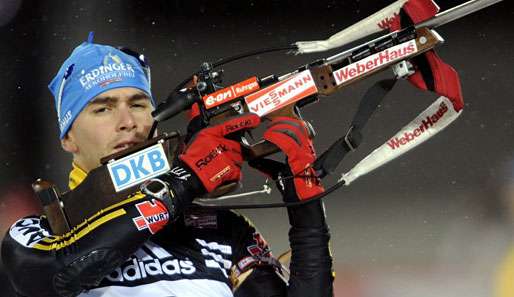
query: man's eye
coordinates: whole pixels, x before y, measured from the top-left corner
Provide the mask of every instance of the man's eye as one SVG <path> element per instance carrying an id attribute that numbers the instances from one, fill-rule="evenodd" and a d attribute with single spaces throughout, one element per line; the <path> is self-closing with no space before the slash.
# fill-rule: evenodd
<path id="1" fill-rule="evenodd" d="M 107 107 L 100 107 L 102 108 L 97 108 L 92 111 L 96 114 L 98 114 L 103 113 L 109 110 L 108 109 Z"/>
<path id="2" fill-rule="evenodd" d="M 147 106 L 146 104 L 142 104 L 136 103 L 137 104 L 132 104 L 132 107 L 139 108 L 146 108 Z"/>

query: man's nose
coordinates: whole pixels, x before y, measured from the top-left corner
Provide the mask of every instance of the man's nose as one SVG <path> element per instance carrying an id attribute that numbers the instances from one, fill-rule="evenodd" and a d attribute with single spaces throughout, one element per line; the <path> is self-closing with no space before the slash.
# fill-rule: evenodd
<path id="1" fill-rule="evenodd" d="M 119 111 L 119 115 L 118 130 L 121 131 L 131 131 L 131 130 L 136 128 L 137 127 L 137 123 L 135 118 L 133 114 L 129 108 L 120 108 Z"/>

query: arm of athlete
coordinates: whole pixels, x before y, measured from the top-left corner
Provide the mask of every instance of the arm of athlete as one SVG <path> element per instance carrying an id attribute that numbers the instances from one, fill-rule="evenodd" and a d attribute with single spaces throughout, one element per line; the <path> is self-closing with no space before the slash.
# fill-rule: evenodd
<path id="1" fill-rule="evenodd" d="M 257 126 L 260 122 L 256 115 L 245 115 L 216 126 L 203 129 L 188 145 L 184 153 L 180 156 L 177 166 L 181 166 L 191 176 L 187 179 L 181 179 L 169 173 L 157 178 L 167 185 L 170 192 L 164 198 L 136 192 L 125 200 L 99 212 L 62 236 L 51 235 L 45 218 L 29 217 L 17 221 L 9 230 L 2 243 L 2 260 L 12 284 L 18 295 L 27 297 L 76 296 L 83 291 L 98 285 L 104 276 L 116 268 L 141 246 L 150 236 L 160 230 L 177 216 L 197 196 L 210 191 L 222 184 L 231 181 L 238 181 L 240 176 L 240 164 L 242 160 L 239 144 L 224 137 L 227 133 Z M 161 220 L 149 224 L 142 216 L 140 209 L 143 205 L 150 213 L 160 215 Z M 214 150 L 218 153 L 210 162 L 201 166 L 194 165 Z"/>
<path id="2" fill-rule="evenodd" d="M 330 237 L 323 206 L 320 200 L 307 203 L 287 208 L 290 226 L 289 239 L 292 252 L 290 267 L 290 279 L 286 289 L 284 282 L 277 282 L 277 274 L 267 265 L 255 266 L 254 270 L 239 287 L 235 293 L 235 297 L 270 297 L 274 296 L 317 297 L 333 296 L 333 287 L 332 260 L 329 250 L 329 241 Z M 263 160 L 250 164 L 278 181 L 277 185 L 283 196 L 284 202 L 293 202 L 306 200 L 324 191 L 311 166 L 316 158 L 312 143 L 308 136 L 308 129 L 304 122 L 289 118 L 276 118 L 270 125 L 264 135 L 265 139 L 277 145 L 286 155 L 288 165 L 272 160 Z"/>

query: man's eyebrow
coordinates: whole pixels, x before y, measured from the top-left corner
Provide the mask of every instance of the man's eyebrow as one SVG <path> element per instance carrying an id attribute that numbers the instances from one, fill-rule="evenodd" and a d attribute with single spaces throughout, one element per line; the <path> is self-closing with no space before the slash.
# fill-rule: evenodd
<path id="1" fill-rule="evenodd" d="M 148 99 L 149 101 L 150 97 L 145 93 L 143 92 L 139 92 L 133 95 L 129 98 L 129 102 L 145 99 Z"/>
<path id="2" fill-rule="evenodd" d="M 108 96 L 100 96 L 98 97 L 97 97 L 90 102 L 89 105 L 96 104 L 105 104 L 112 103 L 116 102 L 119 98 L 118 97 Z"/>
<path id="3" fill-rule="evenodd" d="M 109 104 L 116 103 L 119 99 L 119 97 L 115 96 L 102 96 L 100 95 L 91 101 L 89 104 Z M 145 99 L 150 99 L 148 95 L 143 92 L 139 92 L 129 97 L 128 102 L 132 102 Z"/>

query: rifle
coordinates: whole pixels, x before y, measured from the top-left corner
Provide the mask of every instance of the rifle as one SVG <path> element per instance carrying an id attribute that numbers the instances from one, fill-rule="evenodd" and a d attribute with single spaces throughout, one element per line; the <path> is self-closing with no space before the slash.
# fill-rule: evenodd
<path id="1" fill-rule="evenodd" d="M 222 121 L 228 117 L 246 112 L 254 112 L 262 118 L 271 120 L 279 116 L 287 116 L 301 119 L 300 109 L 305 106 L 317 102 L 320 97 L 330 96 L 348 85 L 390 68 L 395 74 L 394 78 L 378 82 L 364 96 L 348 132 L 323 153 L 313 165 L 319 176 L 323 177 L 333 172 L 346 154 L 356 149 L 362 140 L 361 130 L 383 98 L 399 78 L 414 80 L 420 76 L 419 58 L 425 54 L 434 55 L 432 51 L 445 40 L 433 29 L 502 0 L 473 0 L 439 14 L 435 15 L 437 7 L 431 7 L 433 14 L 420 20 L 410 18 L 410 24 L 400 17 L 411 3 L 433 3 L 429 0 L 399 0 L 386 8 L 324 41 L 298 42 L 291 46 L 260 50 L 231 57 L 212 63 L 203 63 L 198 71 L 178 85 L 163 103 L 159 104 L 152 114 L 155 120 L 149 135 L 153 135 L 158 124 L 188 109 L 197 108 L 201 120 L 204 126 Z M 180 150 L 181 136 L 174 132 L 150 139 L 146 142 L 102 159 L 102 165 L 89 173 L 87 178 L 75 190 L 62 194 L 50 184 L 39 180 L 34 185 L 34 189 L 39 195 L 52 230 L 57 235 L 65 233 L 92 215 L 136 192 L 142 182 L 174 169 L 172 162 Z M 343 185 L 348 185 L 359 177 L 398 157 L 427 140 L 453 122 L 462 112 L 463 104 L 457 77 L 455 86 L 444 90 L 434 89 L 434 83 L 416 85 L 438 92 L 441 96 L 415 119 L 349 171 L 343 174 L 336 184 L 314 199 L 319 199 Z M 327 58 L 315 61 L 283 75 L 272 75 L 261 78 L 254 76 L 226 87 L 221 87 L 223 72 L 219 67 L 229 62 L 259 53 L 281 50 L 288 50 L 296 55 L 339 47 L 382 31 L 385 27 L 388 31 L 380 36 Z M 273 144 L 263 141 L 250 145 L 244 137 L 240 135 L 246 161 L 257 160 L 279 151 Z M 225 208 L 243 208 L 282 207 L 290 204 L 231 205 L 217 206 L 206 203 L 200 198 L 194 202 L 204 207 Z M 144 175 L 136 174 L 129 161 L 136 158 L 144 161 L 150 174 Z M 230 192 L 235 184 L 227 185 L 217 194 Z M 196 81 L 196 85 L 187 87 L 193 76 Z M 90 196 L 94 199 L 79 199 L 84 196 Z"/>
<path id="2" fill-rule="evenodd" d="M 237 55 L 211 64 L 203 63 L 200 71 L 192 75 L 199 77 L 199 88 L 179 91 L 183 84 L 179 85 L 166 101 L 159 105 L 153 114 L 156 124 L 196 105 L 205 124 L 220 122 L 230 115 L 245 112 L 254 112 L 267 121 L 280 116 L 301 118 L 300 108 L 318 101 L 320 97 L 330 96 L 347 86 L 391 67 L 396 79 L 381 81 L 370 89 L 363 99 L 347 133 L 318 158 L 314 166 L 321 178 L 332 173 L 347 153 L 356 149 L 362 140 L 361 130 L 383 98 L 399 78 L 407 79 L 420 71 L 420 67 L 414 67 L 411 61 L 442 44 L 445 40 L 433 29 L 494 4 L 503 0 L 472 0 L 435 15 L 439 8 L 430 0 L 398 0 L 387 7 L 325 40 L 296 42 L 292 47 L 273 48 Z M 342 175 L 338 182 L 348 185 L 353 181 L 403 154 L 427 140 L 446 127 L 460 116 L 463 104 L 457 73 L 452 78 L 457 86 L 438 93 L 442 96 L 382 146 L 359 163 L 350 171 Z M 354 43 L 364 39 L 369 40 L 349 49 L 327 58 L 318 60 L 303 66 L 292 72 L 278 76 L 272 75 L 262 78 L 252 77 L 222 89 L 215 87 L 221 80 L 223 69 L 215 69 L 224 64 L 259 53 L 286 49 L 295 54 L 302 54 L 324 51 Z M 403 7 L 413 3 L 412 7 L 433 4 L 427 10 L 434 9 L 434 16 L 413 20 L 400 29 L 391 29 L 394 23 L 405 25 L 400 18 L 405 13 Z M 261 141 L 246 147 L 246 160 L 253 160 L 265 157 L 278 151 L 274 145 L 265 141 Z M 266 207 L 281 207 L 284 203 L 259 205 Z M 229 205 L 233 208 L 247 208 L 243 205 Z M 368 38 L 378 33 L 382 34 L 372 40 Z M 203 202 L 202 206 L 215 206 Z M 429 127 L 423 123 L 427 118 Z"/>

